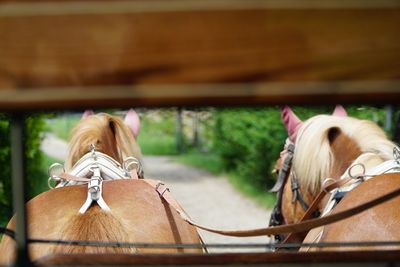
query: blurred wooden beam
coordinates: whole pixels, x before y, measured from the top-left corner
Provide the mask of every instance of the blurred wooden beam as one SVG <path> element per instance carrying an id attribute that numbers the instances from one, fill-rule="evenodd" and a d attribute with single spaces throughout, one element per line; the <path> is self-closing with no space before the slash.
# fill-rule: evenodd
<path id="1" fill-rule="evenodd" d="M 153 265 L 176 265 L 195 266 L 199 265 L 204 266 L 222 266 L 228 263 L 232 266 L 241 266 L 252 267 L 269 264 L 281 266 L 330 266 L 334 262 L 335 266 L 352 266 L 356 267 L 363 266 L 380 266 L 395 265 L 399 262 L 400 251 L 381 250 L 381 251 L 350 251 L 338 251 L 300 252 L 281 252 L 283 251 L 260 253 L 227 253 L 193 254 L 164 254 L 160 255 L 154 254 L 102 254 L 98 255 L 76 254 L 52 255 L 39 260 L 38 263 L 41 266 L 54 266 L 62 264 L 67 265 L 85 265 L 94 264 L 102 266 L 113 265 L 134 265 L 138 266 Z"/>
<path id="2" fill-rule="evenodd" d="M 230 84 L 222 84 L 152 85 L 124 86 L 86 87 L 17 90 L 0 90 L 0 110 L 12 111 L 25 110 L 64 109 L 109 108 L 152 107 L 183 106 L 235 106 L 252 105 L 315 104 L 383 104 L 388 103 L 397 104 L 400 98 L 400 83 L 391 81 L 368 81 L 366 82 L 289 82 Z"/>
<path id="3" fill-rule="evenodd" d="M 185 0 L 163 1 L 107 1 L 85 2 L 75 1 L 22 2 L 0 1 L 0 109 L 39 109 L 40 104 L 45 108 L 82 108 L 86 105 L 107 107 L 133 104 L 163 106 L 167 105 L 256 104 L 292 103 L 317 101 L 328 102 L 395 102 L 399 100 L 397 90 L 400 77 L 400 2 L 387 0 L 377 1 L 311 1 L 303 0 L 269 1 Z M 204 92 L 194 96 L 194 87 Z M 364 92 L 364 86 L 370 91 Z"/>

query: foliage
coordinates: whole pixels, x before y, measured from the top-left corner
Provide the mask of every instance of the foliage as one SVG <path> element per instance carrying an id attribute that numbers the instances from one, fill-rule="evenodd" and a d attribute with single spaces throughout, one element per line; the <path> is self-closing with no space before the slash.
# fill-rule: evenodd
<path id="1" fill-rule="evenodd" d="M 225 168 L 228 172 L 234 172 L 246 182 L 256 187 L 266 188 L 266 185 L 270 186 L 274 183 L 269 174 L 271 167 L 277 159 L 286 137 L 286 132 L 280 120 L 280 112 L 275 108 L 269 108 L 243 109 L 234 108 L 217 110 L 214 114 L 216 122 L 214 145 L 214 150 L 222 157 Z"/>
<path id="2" fill-rule="evenodd" d="M 43 169 L 44 157 L 43 153 L 40 149 L 42 138 L 42 133 L 45 127 L 45 122 L 43 114 L 38 114 L 28 117 L 26 120 L 25 148 L 26 164 L 26 172 L 28 184 L 27 186 L 28 194 L 29 198 L 33 197 L 47 189 L 47 178 L 48 176 L 46 170 Z"/>
<path id="3" fill-rule="evenodd" d="M 27 118 L 25 122 L 25 127 L 26 127 L 24 139 L 25 149 L 27 189 L 28 198 L 31 198 L 44 190 L 46 186 L 46 178 L 47 174 L 42 169 L 43 155 L 40 150 L 41 138 L 41 133 L 45 125 L 43 115 L 38 114 Z M 0 166 L 2 166 L 2 174 L 0 178 L 0 221 L 2 225 L 12 216 L 12 211 L 11 168 L 11 158 L 10 135 L 10 118 L 3 114 L 0 117 Z"/>
<path id="4" fill-rule="evenodd" d="M 139 113 L 141 120 L 141 128 L 140 133 L 138 137 L 138 143 L 141 148 L 143 154 L 148 155 L 175 155 L 178 153 L 176 144 L 175 135 L 175 111 L 172 109 L 163 109 L 161 110 L 153 110 L 155 111 L 147 110 Z"/>
<path id="5" fill-rule="evenodd" d="M 59 138 L 64 140 L 67 141 L 69 140 L 70 134 L 73 128 L 79 121 L 81 117 L 81 114 L 63 113 L 61 114 L 50 114 L 46 115 L 48 116 L 47 122 L 45 127 L 46 131 L 53 133 Z"/>
<path id="6" fill-rule="evenodd" d="M 4 225 L 10 217 L 12 213 L 11 201 L 12 197 L 11 192 L 11 157 L 10 138 L 10 134 L 9 121 L 8 117 L 1 113 L 0 118 L 0 165 L 2 169 L 2 174 L 0 177 L 0 225 Z"/>

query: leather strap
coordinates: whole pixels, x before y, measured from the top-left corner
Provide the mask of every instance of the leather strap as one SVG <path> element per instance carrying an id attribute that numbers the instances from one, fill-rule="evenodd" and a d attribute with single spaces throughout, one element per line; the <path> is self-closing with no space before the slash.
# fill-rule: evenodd
<path id="1" fill-rule="evenodd" d="M 175 209 L 182 217 L 186 221 L 190 224 L 199 228 L 200 229 L 218 234 L 238 237 L 261 236 L 265 235 L 267 236 L 285 233 L 290 233 L 305 232 L 317 227 L 333 223 L 347 218 L 357 214 L 400 195 L 400 187 L 382 196 L 373 199 L 362 204 L 346 210 L 323 217 L 302 221 L 298 223 L 265 228 L 245 230 L 235 230 L 231 231 L 209 228 L 194 222 L 181 210 L 180 206 L 174 203 L 175 201 L 171 201 L 171 196 L 168 191 L 160 195 L 163 199 Z M 325 191 L 322 191 L 319 198 L 323 199 L 322 195 L 340 185 L 338 184 L 344 184 L 350 180 L 343 179 L 327 186 Z M 315 200 L 310 208 L 314 208 L 318 204 L 314 204 Z M 147 182 L 151 185 L 153 184 Z"/>
<path id="2" fill-rule="evenodd" d="M 311 204 L 303 216 L 300 220 L 300 222 L 302 222 L 308 220 L 312 218 L 314 213 L 317 211 L 319 206 L 321 202 L 324 198 L 329 192 L 346 184 L 352 180 L 354 180 L 351 178 L 344 178 L 346 179 L 342 179 L 333 182 L 324 186 L 324 187 Z M 286 236 L 286 238 L 282 241 L 281 245 L 282 244 L 290 243 L 292 240 L 296 239 L 296 233 L 291 233 Z"/>
<path id="3" fill-rule="evenodd" d="M 317 210 L 319 205 L 323 199 L 328 193 L 337 188 L 341 187 L 346 184 L 352 180 L 355 180 L 352 178 L 344 178 L 346 179 L 341 179 L 339 180 L 326 185 L 317 196 L 311 204 L 307 211 L 306 212 L 303 216 L 300 221 L 302 221 L 307 220 L 311 218 L 313 213 Z"/>
<path id="4" fill-rule="evenodd" d="M 304 211 L 307 211 L 309 208 L 308 204 L 305 201 L 300 191 L 300 189 L 297 177 L 294 171 L 291 176 L 291 189 L 293 196 L 292 203 L 294 203 L 297 201 L 299 202 Z"/>

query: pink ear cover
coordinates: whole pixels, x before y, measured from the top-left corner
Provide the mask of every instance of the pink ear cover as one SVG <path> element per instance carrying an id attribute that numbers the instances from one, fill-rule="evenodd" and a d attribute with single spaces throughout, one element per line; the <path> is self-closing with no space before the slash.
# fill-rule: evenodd
<path id="1" fill-rule="evenodd" d="M 345 117 L 347 116 L 347 112 L 346 111 L 342 105 L 338 105 L 334 108 L 336 109 L 334 110 L 332 115 L 334 116 Z"/>
<path id="2" fill-rule="evenodd" d="M 295 114 L 291 109 L 289 106 L 284 106 L 281 111 L 281 113 L 282 119 L 287 130 L 288 131 L 289 139 L 293 142 L 295 141 L 298 129 L 301 126 L 302 122 Z"/>
<path id="3" fill-rule="evenodd" d="M 127 113 L 124 119 L 124 123 L 130 128 L 135 138 L 138 136 L 140 129 L 140 119 L 137 113 L 132 109 L 130 109 Z"/>
<path id="4" fill-rule="evenodd" d="M 85 119 L 91 115 L 95 115 L 94 114 L 93 110 L 85 110 L 85 111 L 82 115 L 81 119 Z"/>

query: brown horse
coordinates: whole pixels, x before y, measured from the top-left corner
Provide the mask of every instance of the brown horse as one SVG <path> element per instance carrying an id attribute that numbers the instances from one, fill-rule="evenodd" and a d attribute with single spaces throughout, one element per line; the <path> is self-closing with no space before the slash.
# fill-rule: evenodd
<path id="1" fill-rule="evenodd" d="M 74 181 L 59 181 L 58 187 L 39 195 L 27 203 L 29 239 L 76 240 L 111 242 L 120 242 L 186 244 L 200 244 L 201 240 L 195 228 L 182 219 L 175 209 L 178 204 L 172 205 L 160 196 L 154 186 L 156 182 L 143 179 L 125 179 L 121 179 L 103 182 L 101 195 L 108 208 L 104 210 L 99 201 L 92 203 L 86 211 L 79 212 L 89 195 L 87 184 L 66 186 L 62 187 L 62 184 L 74 184 Z M 91 115 L 87 112 L 73 131 L 69 147 L 69 155 L 65 165 L 67 173 L 76 173 L 74 167 L 81 158 L 89 152 L 89 158 L 95 146 L 95 156 L 117 164 L 120 168 L 127 157 L 134 157 L 140 160 L 140 150 L 135 141 L 140 128 L 139 116 L 131 109 L 123 121 L 117 117 L 106 114 Z M 31 243 L 29 249 L 31 259 L 35 260 L 47 255 L 58 253 L 130 253 L 153 252 L 171 253 L 182 252 L 202 252 L 201 249 L 174 248 L 106 247 L 42 244 Z M 15 256 L 15 242 L 9 237 L 4 235 L 0 247 L 0 264 L 8 264 L 12 262 Z M 14 216 L 6 228 L 15 229 L 15 221 Z M 110 156 L 112 160 L 103 154 Z"/>
<path id="2" fill-rule="evenodd" d="M 319 215 L 323 216 L 341 211 L 361 204 L 372 198 L 380 196 L 400 186 L 399 163 L 394 158 L 394 150 L 398 147 L 387 138 L 384 132 L 373 122 L 348 117 L 343 107 L 337 106 L 333 115 L 319 115 L 302 122 L 288 106 L 282 109 L 282 117 L 288 132 L 289 137 L 275 168 L 281 169 L 279 185 L 274 189 L 280 189 L 278 194 L 279 200 L 271 219 L 272 225 L 296 223 L 301 220 L 307 209 L 326 184 L 338 181 L 349 181 L 344 185 L 331 191 L 318 205 L 319 214 L 313 213 L 314 217 Z M 301 243 L 334 242 L 400 241 L 400 213 L 398 209 L 400 205 L 400 196 L 342 221 L 315 229 L 307 233 L 292 235 L 284 241 L 280 238 L 284 243 L 293 242 Z M 399 249 L 399 246 L 355 246 L 347 246 L 324 248 L 318 249 L 323 250 L 394 249 Z M 301 251 L 317 250 L 303 247 Z"/>

